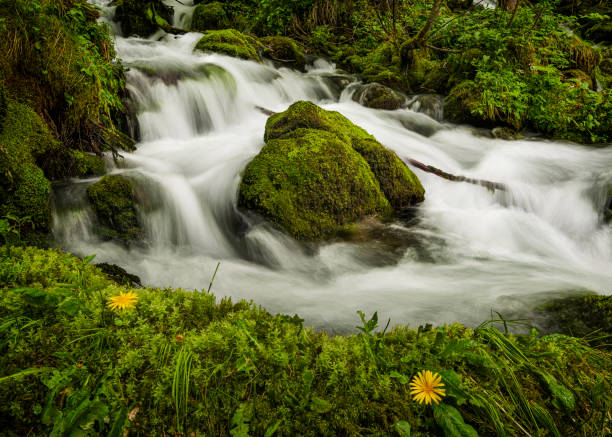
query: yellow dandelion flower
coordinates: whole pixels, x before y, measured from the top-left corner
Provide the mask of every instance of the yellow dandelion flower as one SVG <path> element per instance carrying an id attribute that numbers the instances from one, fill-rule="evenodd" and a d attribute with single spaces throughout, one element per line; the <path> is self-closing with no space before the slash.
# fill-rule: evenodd
<path id="1" fill-rule="evenodd" d="M 426 370 L 418 373 L 410 384 L 410 393 L 413 397 L 413 399 L 421 404 L 424 402 L 427 404 L 436 403 L 440 402 L 441 396 L 445 396 L 445 389 L 438 387 L 443 387 L 444 385 L 441 381 L 441 376 L 437 373 L 433 373 L 430 371 Z"/>
<path id="2" fill-rule="evenodd" d="M 110 310 L 115 311 L 134 308 L 136 303 L 138 299 L 138 295 L 134 292 L 130 292 L 132 291 L 126 293 L 122 292 L 117 296 L 113 296 L 108 298 L 109 301 L 108 306 Z"/>

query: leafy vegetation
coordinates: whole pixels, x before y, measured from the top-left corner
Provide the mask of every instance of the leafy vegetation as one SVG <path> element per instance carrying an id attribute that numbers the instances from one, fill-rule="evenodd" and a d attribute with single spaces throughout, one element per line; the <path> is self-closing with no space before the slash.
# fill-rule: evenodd
<path id="1" fill-rule="evenodd" d="M 435 435 L 607 435 L 610 431 L 610 386 L 611 358 L 608 352 L 588 347 L 581 340 L 563 335 L 539 336 L 535 331 L 527 336 L 504 334 L 487 324 L 472 330 L 459 325 L 413 329 L 398 327 L 379 332 L 377 316 L 362 315 L 361 334 L 332 337 L 304 326 L 298 317 L 273 316 L 247 301 L 218 300 L 208 292 L 125 288 L 109 281 L 90 263 L 57 251 L 15 247 L 0 257 L 0 350 L 0 427 L 17 435 L 64 435 L 69 433 L 119 435 L 126 430 L 139 434 L 169 433 L 227 435 L 408 435 L 416 436 Z M 433 409 L 410 399 L 408 381 L 423 368 L 441 374 L 447 396 Z M 108 307 L 109 298 L 128 291 L 138 294 L 136 308 L 113 312 Z"/>
<path id="2" fill-rule="evenodd" d="M 124 111 L 121 97 L 124 84 L 122 66 L 114 61 L 115 53 L 106 27 L 97 23 L 99 12 L 84 0 L 49 1 L 45 0 L 10 0 L 0 4 L 0 113 L 0 215 L 31 216 L 31 225 L 23 229 L 24 233 L 35 230 L 40 236 L 48 232 L 50 223 L 49 196 L 51 180 L 104 173 L 104 163 L 95 155 L 107 150 L 114 152 L 117 148 L 129 148 L 134 142 L 115 128 L 116 120 Z"/>

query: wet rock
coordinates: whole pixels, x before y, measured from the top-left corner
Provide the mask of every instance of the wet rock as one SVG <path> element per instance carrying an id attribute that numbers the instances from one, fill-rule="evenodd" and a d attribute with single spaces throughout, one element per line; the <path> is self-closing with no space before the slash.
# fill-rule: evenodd
<path id="1" fill-rule="evenodd" d="M 137 215 L 135 190 L 130 180 L 120 175 L 109 175 L 102 178 L 97 182 L 87 188 L 87 196 L 93 210 L 99 222 L 99 226 L 95 228 L 96 233 L 104 240 L 115 240 L 129 246 L 141 240 L 143 231 Z"/>
<path id="2" fill-rule="evenodd" d="M 404 96 L 388 87 L 375 83 L 369 84 L 361 85 L 353 95 L 352 99 L 357 102 L 366 107 L 375 109 L 396 110 L 403 106 L 406 101 Z"/>
<path id="3" fill-rule="evenodd" d="M 407 105 L 411 110 L 425 114 L 435 120 L 440 122 L 443 121 L 444 115 L 444 96 L 435 94 L 423 94 L 414 96 L 408 101 Z"/>
<path id="4" fill-rule="evenodd" d="M 265 136 L 266 145 L 245 169 L 239 192 L 239 206 L 256 212 L 298 239 L 317 240 L 333 236 L 345 230 L 358 220 L 368 216 L 389 217 L 393 212 L 416 204 L 424 199 L 424 191 L 418 179 L 394 153 L 385 148 L 366 132 L 353 124 L 339 113 L 324 110 L 309 102 L 297 102 L 286 111 L 272 116 L 268 119 Z"/>

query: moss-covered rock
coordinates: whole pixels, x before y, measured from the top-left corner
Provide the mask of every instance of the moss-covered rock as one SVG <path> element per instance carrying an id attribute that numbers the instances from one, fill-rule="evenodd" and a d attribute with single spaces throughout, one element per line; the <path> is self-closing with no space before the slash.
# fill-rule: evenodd
<path id="1" fill-rule="evenodd" d="M 87 188 L 87 196 L 100 224 L 95 230 L 101 238 L 108 240 L 116 240 L 128 245 L 135 243 L 142 237 L 143 233 L 138 217 L 136 207 L 136 194 L 131 182 L 125 177 L 118 175 L 110 175 L 104 177 L 94 184 Z"/>
<path id="2" fill-rule="evenodd" d="M 268 119 L 265 136 L 266 145 L 245 170 L 239 192 L 239 206 L 255 211 L 300 239 L 320 239 L 334 235 L 364 216 L 375 215 L 387 218 L 393 210 L 411 206 L 423 200 L 424 191 L 418 179 L 394 153 L 385 148 L 364 130 L 354 125 L 341 114 L 324 110 L 309 102 L 297 102 L 286 111 L 272 116 Z"/>
<path id="3" fill-rule="evenodd" d="M 539 311 L 544 314 L 546 319 L 545 326 L 545 331 L 565 334 L 577 337 L 590 337 L 595 345 L 603 344 L 612 349 L 609 340 L 612 335 L 612 296 L 603 296 L 592 293 L 557 299 L 540 307 Z"/>
<path id="4" fill-rule="evenodd" d="M 254 61 L 262 62 L 257 50 L 258 44 L 256 39 L 250 36 L 244 34 L 234 29 L 227 29 L 225 30 L 210 31 L 200 39 L 195 48 L 197 50 L 205 52 L 216 52 L 231 56 Z"/>
<path id="5" fill-rule="evenodd" d="M 114 4 L 116 5 L 115 16 L 115 21 L 119 22 L 122 31 L 125 36 L 130 36 L 134 35 L 138 36 L 147 37 L 156 32 L 162 26 L 169 26 L 173 13 L 172 8 L 166 5 L 160 0 L 115 0 Z"/>
<path id="6" fill-rule="evenodd" d="M 260 39 L 264 46 L 263 53 L 264 56 L 281 63 L 284 65 L 300 70 L 304 69 L 306 61 L 303 51 L 293 39 L 282 36 L 271 36 Z"/>
<path id="7" fill-rule="evenodd" d="M 220 2 L 211 2 L 213 3 L 199 4 L 194 8 L 191 25 L 191 30 L 205 32 L 203 31 L 211 30 L 226 29 L 229 25 L 229 20 L 223 4 Z"/>
<path id="8" fill-rule="evenodd" d="M 376 109 L 395 110 L 400 108 L 406 102 L 406 98 L 402 95 L 390 88 L 380 84 L 372 83 L 374 84 L 367 84 L 360 87 L 358 89 L 353 95 L 352 99 L 357 102 L 366 107 Z"/>
<path id="9" fill-rule="evenodd" d="M 93 176 L 102 176 L 106 171 L 106 167 L 103 159 L 96 155 L 75 150 L 70 150 L 70 157 L 72 160 L 73 171 L 72 172 L 74 176 L 84 177 Z"/>
<path id="10" fill-rule="evenodd" d="M 59 146 L 40 117 L 29 106 L 19 103 L 8 101 L 5 119 L 0 134 L 0 216 L 8 214 L 18 217 L 30 217 L 35 230 L 41 232 L 48 232 L 50 225 L 50 213 L 49 204 L 50 184 L 43 172 L 36 164 L 36 158 Z"/>

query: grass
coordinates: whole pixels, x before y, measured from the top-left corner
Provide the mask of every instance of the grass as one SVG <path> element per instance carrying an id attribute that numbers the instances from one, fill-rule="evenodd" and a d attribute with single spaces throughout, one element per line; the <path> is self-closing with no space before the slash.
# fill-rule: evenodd
<path id="1" fill-rule="evenodd" d="M 304 326 L 298 317 L 274 316 L 250 302 L 216 298 L 208 292 L 161 289 L 133 289 L 111 282 L 88 262 L 58 251 L 13 247 L 10 258 L 4 250 L 0 259 L 0 426 L 12 435 L 64 435 L 68 433 L 152 435 L 400 435 L 424 436 L 435 435 L 561 436 L 572 435 L 605 436 L 610 430 L 612 360 L 608 350 L 589 347 L 583 340 L 558 334 L 548 336 L 503 334 L 487 323 L 473 330 L 457 324 L 414 329 L 396 326 L 381 332 L 377 317 L 360 313 L 362 328 L 359 334 L 333 337 Z M 410 399 L 408 381 L 422 369 L 441 373 L 447 392 L 440 405 L 427 407 Z M 135 309 L 114 313 L 107 308 L 108 297 L 132 290 L 140 295 Z"/>

